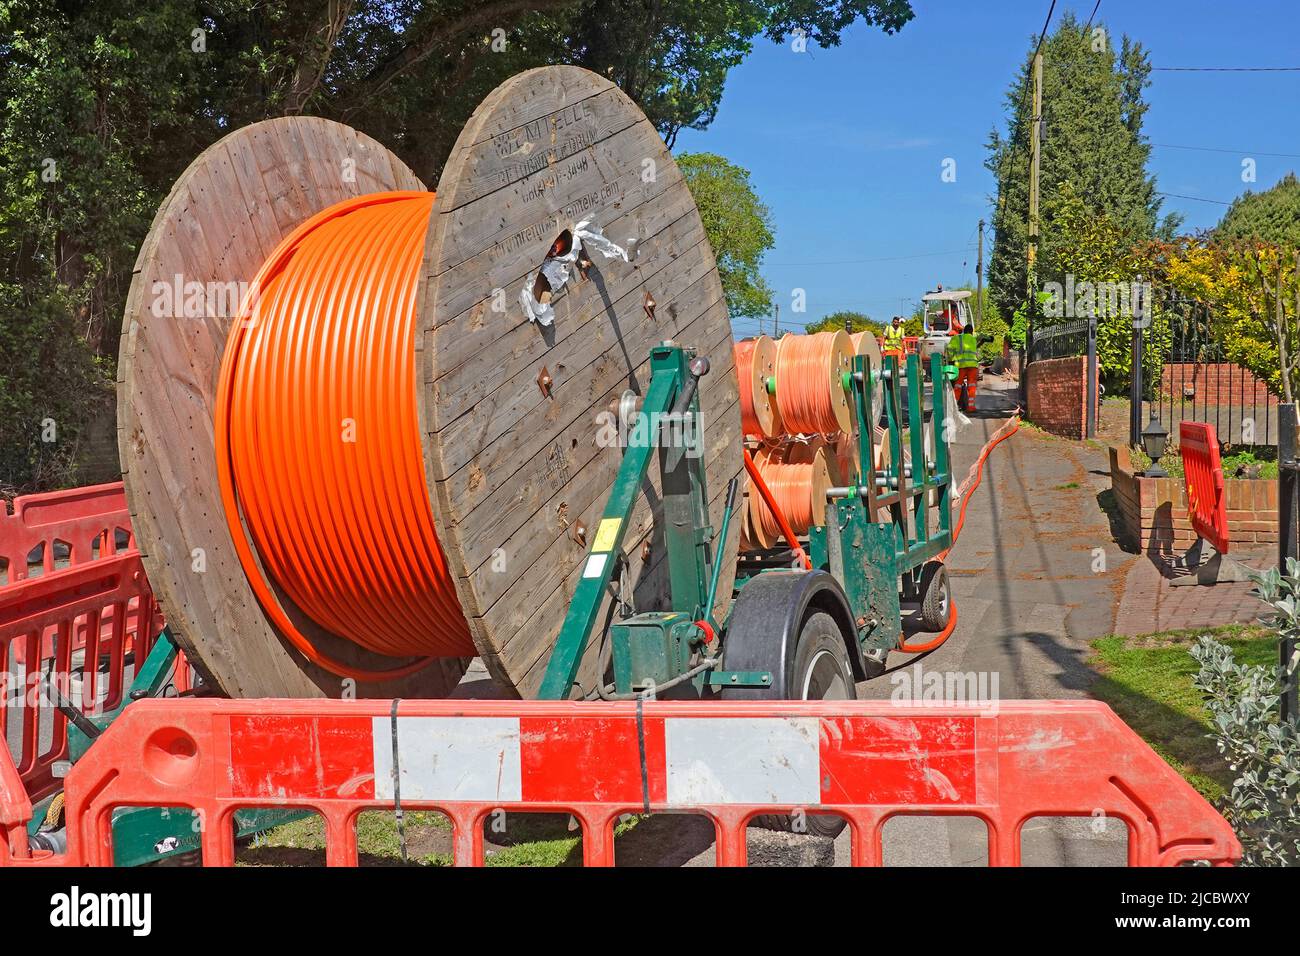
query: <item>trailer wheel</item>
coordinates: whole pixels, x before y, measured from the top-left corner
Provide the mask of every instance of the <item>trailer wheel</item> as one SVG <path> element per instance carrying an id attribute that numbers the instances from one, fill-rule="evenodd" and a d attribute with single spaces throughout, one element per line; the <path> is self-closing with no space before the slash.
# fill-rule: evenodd
<path id="1" fill-rule="evenodd" d="M 809 700 L 856 700 L 854 673 L 840 629 L 833 617 L 825 612 L 815 611 L 805 619 L 796 646 L 789 688 L 792 699 Z M 766 814 L 755 818 L 755 822 L 764 828 L 789 832 L 800 832 L 831 839 L 839 835 L 847 824 L 843 818 L 830 814 L 805 813 L 796 815 Z"/>
<path id="2" fill-rule="evenodd" d="M 940 631 L 947 626 L 950 619 L 952 604 L 948 577 L 945 565 L 938 561 L 931 561 L 924 566 L 919 589 L 922 597 L 920 612 L 922 621 L 926 629 L 932 631 Z"/>
<path id="3" fill-rule="evenodd" d="M 817 610 L 807 618 L 800 633 L 793 664 L 792 698 L 802 700 L 834 700 L 855 699 L 855 684 L 852 667 L 838 625 L 829 614 Z"/>

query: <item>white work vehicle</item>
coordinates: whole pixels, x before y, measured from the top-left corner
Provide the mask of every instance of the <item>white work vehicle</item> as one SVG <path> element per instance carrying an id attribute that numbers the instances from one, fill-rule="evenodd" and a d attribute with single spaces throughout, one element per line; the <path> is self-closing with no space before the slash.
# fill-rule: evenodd
<path id="1" fill-rule="evenodd" d="M 922 313 L 923 329 L 920 347 L 923 357 L 927 358 L 936 352 L 943 353 L 956 324 L 966 331 L 974 332 L 973 315 L 967 301 L 973 294 L 970 290 L 963 289 L 947 291 L 940 285 L 937 290 L 925 293 L 922 298 Z"/>

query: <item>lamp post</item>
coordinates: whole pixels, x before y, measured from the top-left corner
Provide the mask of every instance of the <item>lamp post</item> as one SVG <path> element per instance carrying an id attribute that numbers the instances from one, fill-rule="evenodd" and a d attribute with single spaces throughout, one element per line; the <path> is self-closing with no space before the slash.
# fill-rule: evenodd
<path id="1" fill-rule="evenodd" d="M 1144 475 L 1153 478 L 1168 477 L 1167 473 L 1160 467 L 1159 460 L 1165 452 L 1169 432 L 1153 414 L 1151 419 L 1141 433 L 1141 438 L 1144 449 L 1151 462 Z"/>

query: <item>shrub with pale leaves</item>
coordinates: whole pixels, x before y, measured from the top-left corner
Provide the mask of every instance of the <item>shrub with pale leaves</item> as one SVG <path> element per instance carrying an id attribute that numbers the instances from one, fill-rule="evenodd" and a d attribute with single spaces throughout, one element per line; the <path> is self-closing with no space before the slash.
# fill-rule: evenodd
<path id="1" fill-rule="evenodd" d="M 1273 668 L 1237 664 L 1230 648 L 1204 635 L 1190 651 L 1201 667 L 1193 682 L 1206 696 L 1212 719 L 1212 737 L 1235 777 L 1219 808 L 1236 832 L 1243 848 L 1243 863 L 1249 865 L 1300 866 L 1300 719 L 1279 720 L 1282 680 L 1296 677 L 1300 654 L 1293 654 L 1287 665 Z M 1264 622 L 1277 631 L 1279 640 L 1300 638 L 1300 564 L 1291 559 L 1285 576 L 1275 569 L 1253 576 L 1261 599 L 1275 611 Z"/>

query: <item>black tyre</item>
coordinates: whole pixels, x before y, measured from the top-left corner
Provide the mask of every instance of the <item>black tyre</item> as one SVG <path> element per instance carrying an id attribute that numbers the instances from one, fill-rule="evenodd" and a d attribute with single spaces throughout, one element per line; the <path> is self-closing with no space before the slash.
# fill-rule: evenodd
<path id="1" fill-rule="evenodd" d="M 920 614 L 922 622 L 926 629 L 932 631 L 941 631 L 948 624 L 951 614 L 952 603 L 946 567 L 940 562 L 932 561 L 924 566 L 919 588 L 921 596 Z"/>
<path id="2" fill-rule="evenodd" d="M 797 644 L 788 683 L 791 699 L 812 700 L 856 699 L 855 681 L 844 638 L 833 617 L 817 610 L 805 619 Z M 768 829 L 805 833 L 832 839 L 839 835 L 846 825 L 846 821 L 837 815 L 809 813 L 796 816 L 769 814 L 755 818 L 755 822 Z"/>

